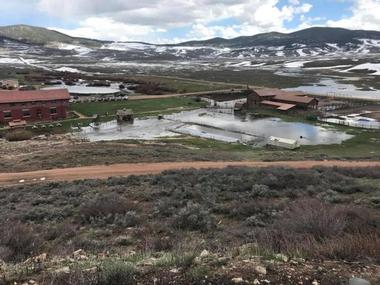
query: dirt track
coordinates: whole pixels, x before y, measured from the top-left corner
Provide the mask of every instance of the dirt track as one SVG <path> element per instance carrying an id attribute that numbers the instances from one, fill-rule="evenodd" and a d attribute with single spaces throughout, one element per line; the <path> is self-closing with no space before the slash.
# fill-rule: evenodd
<path id="1" fill-rule="evenodd" d="M 284 161 L 272 162 L 248 161 L 246 162 L 173 162 L 151 163 L 121 164 L 109 165 L 101 165 L 72 168 L 44 170 L 28 172 L 10 173 L 0 173 L 0 185 L 10 185 L 26 183 L 35 183 L 43 181 L 68 181 L 84 179 L 103 179 L 113 176 L 144 175 L 145 174 L 156 174 L 166 170 L 186 169 L 193 168 L 197 169 L 214 168 L 224 168 L 228 166 L 266 167 L 281 166 L 296 168 L 310 168 L 316 166 L 335 167 L 371 167 L 380 166 L 380 161 Z"/>

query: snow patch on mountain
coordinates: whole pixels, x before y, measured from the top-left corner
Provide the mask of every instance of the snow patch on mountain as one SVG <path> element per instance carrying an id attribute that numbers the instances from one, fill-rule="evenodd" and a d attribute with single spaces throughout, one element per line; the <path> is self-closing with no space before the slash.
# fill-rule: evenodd
<path id="1" fill-rule="evenodd" d="M 349 71 L 367 70 L 372 72 L 374 72 L 370 74 L 373 75 L 380 75 L 380 63 L 364 63 L 366 64 L 361 64 L 353 67 L 349 69 L 345 70 L 346 71 L 351 72 Z"/>
<path id="2" fill-rule="evenodd" d="M 18 58 L 0 58 L 0 64 L 23 64 L 23 62 Z"/>
<path id="3" fill-rule="evenodd" d="M 83 72 L 75 68 L 67 67 L 61 67 L 56 69 L 55 70 L 55 71 L 62 72 L 77 73 L 83 73 Z"/>
<path id="4" fill-rule="evenodd" d="M 76 45 L 62 43 L 58 43 L 56 47 L 61 50 L 72 50 L 76 52 L 80 55 L 82 56 L 87 54 L 93 51 L 93 49 L 87 47 Z"/>
<path id="5" fill-rule="evenodd" d="M 153 47 L 150 45 L 142 43 L 130 42 L 114 42 L 112 43 L 106 44 L 100 47 L 102 48 L 99 49 L 104 49 L 120 51 L 140 50 L 144 50 Z"/>
<path id="6" fill-rule="evenodd" d="M 302 68 L 306 62 L 307 63 L 311 61 L 294 61 L 292 62 L 288 62 L 284 64 L 284 67 L 289 68 Z"/>

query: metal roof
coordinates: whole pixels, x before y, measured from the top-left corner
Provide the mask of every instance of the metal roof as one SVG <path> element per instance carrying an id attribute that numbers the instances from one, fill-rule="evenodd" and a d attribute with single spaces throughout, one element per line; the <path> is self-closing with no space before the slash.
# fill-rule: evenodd
<path id="1" fill-rule="evenodd" d="M 273 106 L 277 107 L 278 110 L 285 111 L 289 110 L 295 107 L 297 105 L 291 104 L 289 104 L 277 102 L 266 100 L 265 100 L 261 102 L 261 104 L 266 105 Z"/>
<path id="2" fill-rule="evenodd" d="M 261 89 L 254 89 L 253 91 L 257 93 L 260 97 L 272 97 L 280 95 L 286 95 L 299 96 L 303 96 L 306 94 L 300 91 L 285 91 L 280 89 L 272 88 L 263 88 Z"/>
<path id="3" fill-rule="evenodd" d="M 17 90 L 5 91 L 0 91 L 0 104 L 19 103 L 33 102 L 37 102 L 57 100 L 70 100 L 70 95 L 66 89 L 56 89 L 54 90 L 41 90 L 21 91 Z"/>
<path id="4" fill-rule="evenodd" d="M 274 97 L 273 100 L 279 100 L 298 103 L 303 103 L 307 104 L 310 103 L 315 100 L 315 98 L 306 96 L 297 96 L 289 94 L 279 94 Z"/>

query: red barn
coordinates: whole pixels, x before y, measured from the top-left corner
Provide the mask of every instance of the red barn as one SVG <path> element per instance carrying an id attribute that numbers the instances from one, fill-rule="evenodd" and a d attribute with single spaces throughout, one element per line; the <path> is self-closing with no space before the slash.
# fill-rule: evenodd
<path id="1" fill-rule="evenodd" d="M 44 90 L 22 91 L 17 90 L 11 91 L 0 91 L 0 123 L 7 123 L 14 120 L 37 121 L 45 121 L 63 119 L 67 117 L 70 95 L 66 89 L 57 89 L 55 90 Z"/>

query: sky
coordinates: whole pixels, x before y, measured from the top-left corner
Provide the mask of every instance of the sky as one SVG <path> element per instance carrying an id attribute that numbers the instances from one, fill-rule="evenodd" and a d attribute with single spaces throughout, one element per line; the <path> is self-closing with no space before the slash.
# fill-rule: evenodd
<path id="1" fill-rule="evenodd" d="M 24 24 L 44 27 L 62 32 L 74 36 L 117 41 L 141 41 L 155 43 L 173 43 L 191 40 L 201 40 L 216 37 L 231 38 L 244 35 L 251 35 L 273 31 L 286 33 L 314 26 L 341 27 L 351 29 L 364 29 L 380 31 L 380 0 L 0 0 L 0 25 Z"/>

